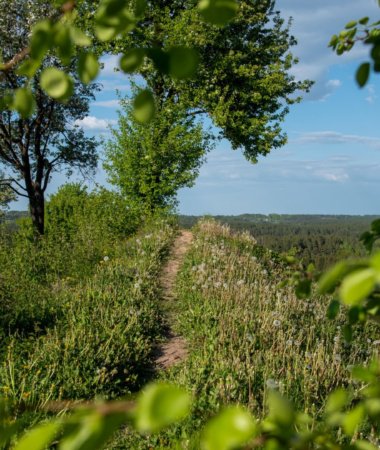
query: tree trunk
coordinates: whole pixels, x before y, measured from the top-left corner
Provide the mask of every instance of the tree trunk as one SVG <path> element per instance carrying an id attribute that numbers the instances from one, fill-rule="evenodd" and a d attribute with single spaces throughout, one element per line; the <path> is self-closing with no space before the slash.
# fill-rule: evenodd
<path id="1" fill-rule="evenodd" d="M 36 232 L 40 235 L 44 235 L 44 215 L 45 211 L 44 198 L 44 193 L 38 185 L 34 190 L 34 191 L 29 197 L 29 202 L 30 210 L 33 226 Z"/>

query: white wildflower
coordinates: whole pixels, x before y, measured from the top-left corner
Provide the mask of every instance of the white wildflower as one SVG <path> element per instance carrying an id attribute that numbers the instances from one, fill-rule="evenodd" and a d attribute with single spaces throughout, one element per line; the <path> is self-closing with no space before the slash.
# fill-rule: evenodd
<path id="1" fill-rule="evenodd" d="M 273 321 L 273 326 L 278 327 L 282 326 L 281 325 L 281 324 L 280 320 L 277 320 L 277 319 Z"/>

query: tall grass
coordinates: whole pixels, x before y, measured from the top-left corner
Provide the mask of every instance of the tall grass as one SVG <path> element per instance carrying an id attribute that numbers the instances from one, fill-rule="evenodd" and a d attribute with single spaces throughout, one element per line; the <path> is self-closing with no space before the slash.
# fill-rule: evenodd
<path id="1" fill-rule="evenodd" d="M 39 295 L 48 294 L 49 301 L 45 300 L 54 320 L 45 323 L 43 332 L 37 329 L 41 325 L 26 314 L 23 318 L 28 324 L 29 332 L 14 330 L 8 332 L 0 369 L 0 392 L 17 404 L 30 407 L 41 407 L 51 400 L 94 398 L 99 395 L 108 398 L 128 393 L 140 387 L 146 378 L 151 361 L 153 343 L 159 339 L 161 328 L 158 277 L 162 262 L 175 232 L 175 228 L 166 221 L 160 219 L 144 227 L 133 237 L 115 242 L 102 252 L 92 270 L 93 274 L 77 278 L 56 276 L 43 283 Z M 27 276 L 24 291 L 25 301 L 36 302 L 38 308 L 43 304 L 43 300 L 38 301 L 33 295 L 27 295 L 27 287 L 31 288 L 35 278 Z"/>

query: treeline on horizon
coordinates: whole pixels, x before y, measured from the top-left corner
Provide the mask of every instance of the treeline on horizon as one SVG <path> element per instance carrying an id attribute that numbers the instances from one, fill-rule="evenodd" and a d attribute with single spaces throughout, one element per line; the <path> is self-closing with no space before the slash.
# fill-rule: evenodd
<path id="1" fill-rule="evenodd" d="M 369 227 L 371 223 L 378 216 L 370 215 L 307 215 L 273 214 L 266 215 L 260 214 L 244 214 L 236 216 L 226 215 L 218 215 L 212 216 L 221 223 L 227 224 L 235 231 L 247 230 L 257 241 L 261 245 L 279 253 L 290 253 L 300 258 L 307 264 L 312 262 L 320 270 L 326 269 L 340 259 L 355 256 L 365 256 L 365 250 L 359 238 Z M 181 227 L 190 228 L 199 220 L 199 216 L 189 216 L 181 215 L 179 218 Z"/>

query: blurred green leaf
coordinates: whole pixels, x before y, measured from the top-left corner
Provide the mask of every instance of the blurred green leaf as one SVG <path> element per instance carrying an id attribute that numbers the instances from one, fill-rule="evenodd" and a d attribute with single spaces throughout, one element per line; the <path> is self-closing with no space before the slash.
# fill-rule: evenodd
<path id="1" fill-rule="evenodd" d="M 142 64 L 144 59 L 145 54 L 145 50 L 136 48 L 137 49 L 131 49 L 126 52 L 121 58 L 119 63 L 121 70 L 127 73 L 132 73 L 136 71 Z"/>
<path id="2" fill-rule="evenodd" d="M 104 416 L 95 411 L 92 412 L 80 413 L 75 427 L 75 417 L 70 421 L 74 422 L 74 427 L 72 426 L 70 432 L 66 433 L 59 446 L 59 450 L 99 450 L 103 448 L 109 439 L 121 425 L 125 423 L 127 418 L 126 414 L 121 413 L 108 415 Z"/>
<path id="3" fill-rule="evenodd" d="M 12 107 L 19 113 L 22 118 L 27 118 L 31 116 L 35 110 L 36 104 L 32 91 L 28 88 L 24 87 L 25 88 L 20 88 L 15 91 L 14 96 Z"/>
<path id="4" fill-rule="evenodd" d="M 227 450 L 237 448 L 245 444 L 256 434 L 257 428 L 256 422 L 249 412 L 242 408 L 237 406 L 235 407 L 232 406 L 225 409 L 207 423 L 203 432 L 201 442 L 202 448 L 205 450 Z"/>
<path id="5" fill-rule="evenodd" d="M 327 317 L 331 320 L 335 319 L 337 316 L 339 312 L 340 306 L 340 302 L 337 300 L 332 300 L 329 305 L 327 312 Z"/>
<path id="6" fill-rule="evenodd" d="M 311 293 L 311 280 L 307 279 L 303 279 L 298 282 L 295 289 L 295 293 L 298 299 L 305 299 L 309 297 Z"/>
<path id="7" fill-rule="evenodd" d="M 57 49 L 57 53 L 61 61 L 65 65 L 69 64 L 74 53 L 74 44 L 72 38 L 71 31 L 67 24 L 59 22 L 55 24 L 53 32 L 54 39 L 54 43 Z"/>
<path id="8" fill-rule="evenodd" d="M 32 78 L 40 67 L 41 65 L 41 61 L 29 58 L 24 61 L 18 68 L 16 72 L 18 75 L 25 76 L 29 78 Z"/>
<path id="9" fill-rule="evenodd" d="M 141 18 L 143 17 L 147 7 L 147 0 L 136 0 L 135 3 L 134 14 L 136 18 Z"/>
<path id="10" fill-rule="evenodd" d="M 375 233 L 380 235 L 380 219 L 378 219 L 374 220 L 371 224 L 371 231 L 373 231 Z"/>
<path id="11" fill-rule="evenodd" d="M 370 63 L 366 62 L 368 63 L 362 63 L 359 67 L 356 73 L 356 80 L 358 84 L 360 87 L 364 87 L 367 82 L 369 78 L 370 72 Z"/>
<path id="12" fill-rule="evenodd" d="M 169 425 L 186 417 L 189 412 L 190 406 L 190 397 L 188 393 L 182 389 L 168 384 L 160 383 L 155 383 L 147 386 L 139 395 L 137 399 L 136 414 L 136 428 L 142 432 L 156 432 Z"/>
<path id="13" fill-rule="evenodd" d="M 72 26 L 70 28 L 71 37 L 76 46 L 83 47 L 87 47 L 91 45 L 91 40 L 83 31 L 76 27 Z"/>
<path id="14" fill-rule="evenodd" d="M 336 264 L 333 268 L 329 270 L 325 273 L 323 275 L 319 281 L 318 286 L 318 291 L 320 294 L 324 294 L 332 292 L 336 286 L 341 280 L 343 276 L 347 273 L 348 266 L 345 262 L 341 261 Z"/>
<path id="15" fill-rule="evenodd" d="M 238 9 L 238 5 L 237 1 L 233 0 L 201 0 L 198 5 L 199 10 L 204 19 L 208 22 L 218 26 L 223 26 L 233 19 L 237 13 Z"/>
<path id="16" fill-rule="evenodd" d="M 36 60 L 41 61 L 53 44 L 53 30 L 52 23 L 48 20 L 39 21 L 33 28 L 30 43 L 30 54 L 31 58 Z"/>
<path id="17" fill-rule="evenodd" d="M 347 391 L 342 388 L 340 388 L 331 393 L 327 399 L 326 404 L 325 410 L 326 414 L 331 414 L 339 411 L 343 409 L 347 404 L 349 399 Z"/>
<path id="18" fill-rule="evenodd" d="M 353 336 L 353 331 L 351 325 L 347 324 L 343 327 L 343 334 L 345 342 L 349 343 L 352 342 Z"/>
<path id="19" fill-rule="evenodd" d="M 13 450 L 45 450 L 46 448 L 53 440 L 61 427 L 61 424 L 58 422 L 49 422 L 35 427 L 27 431 L 21 438 L 15 446 Z"/>
<path id="20" fill-rule="evenodd" d="M 182 47 L 174 47 L 169 50 L 170 63 L 169 64 L 169 74 L 175 78 L 182 79 L 192 77 L 196 72 L 199 60 L 199 56 L 197 51 L 193 49 Z"/>
<path id="21" fill-rule="evenodd" d="M 64 101 L 72 95 L 73 91 L 73 82 L 71 78 L 66 74 L 62 71 L 56 68 L 52 67 L 47 67 L 42 73 L 40 79 L 40 84 L 42 89 L 50 96 L 55 99 L 60 101 Z"/>
<path id="22" fill-rule="evenodd" d="M 348 22 L 345 27 L 346 29 L 350 29 L 354 28 L 357 24 L 357 21 L 353 21 L 355 20 Z"/>
<path id="23" fill-rule="evenodd" d="M 364 17 L 362 18 L 357 22 L 362 25 L 366 25 L 368 23 L 369 19 L 369 17 Z"/>
<path id="24" fill-rule="evenodd" d="M 126 33 L 130 31 L 135 27 L 136 21 L 134 15 L 129 9 L 129 4 L 123 0 L 102 0 L 96 14 L 95 19 L 96 24 L 95 29 L 95 33 L 100 41 L 107 41 L 112 39 L 123 33 Z"/>
<path id="25" fill-rule="evenodd" d="M 289 401 L 285 398 L 278 392 L 273 390 L 269 392 L 268 399 L 269 414 L 268 419 L 272 422 L 281 427 L 289 428 L 294 424 L 295 416 L 295 412 L 292 406 Z"/>
<path id="26" fill-rule="evenodd" d="M 354 443 L 354 447 L 359 450 L 378 450 L 378 447 L 373 444 L 370 443 L 370 442 L 362 440 L 358 440 Z"/>
<path id="27" fill-rule="evenodd" d="M 138 94 L 134 100 L 133 105 L 133 114 L 136 120 L 141 123 L 147 123 L 154 117 L 155 113 L 155 103 L 153 95 L 149 90 L 143 90 Z"/>
<path id="28" fill-rule="evenodd" d="M 351 436 L 355 433 L 356 429 L 358 428 L 364 417 L 364 412 L 365 414 L 364 408 L 362 404 L 360 404 L 350 411 L 346 413 L 344 418 L 342 422 L 342 426 L 344 431 L 346 435 Z"/>
<path id="29" fill-rule="evenodd" d="M 345 277 L 342 283 L 340 290 L 340 297 L 343 303 L 350 305 L 354 305 L 358 304 L 368 296 L 372 291 L 375 286 L 376 278 L 376 272 L 371 268 L 353 272 Z"/>
<path id="30" fill-rule="evenodd" d="M 95 54 L 91 52 L 81 53 L 78 60 L 78 74 L 80 79 L 84 84 L 88 84 L 96 78 L 99 72 L 99 63 L 97 58 Z"/>

